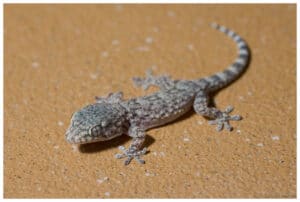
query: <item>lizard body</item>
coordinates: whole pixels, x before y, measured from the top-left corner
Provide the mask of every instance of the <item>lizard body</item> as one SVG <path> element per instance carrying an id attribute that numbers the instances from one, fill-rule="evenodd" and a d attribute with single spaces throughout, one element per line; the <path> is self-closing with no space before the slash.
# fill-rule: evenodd
<path id="1" fill-rule="evenodd" d="M 239 77 L 246 68 L 249 58 L 249 49 L 245 41 L 239 35 L 223 26 L 212 24 L 212 27 L 224 33 L 235 41 L 238 48 L 238 56 L 234 62 L 226 69 L 211 76 L 194 80 L 173 80 L 167 76 L 153 76 L 151 71 L 147 72 L 146 78 L 133 78 L 135 85 L 147 89 L 151 84 L 159 87 L 160 91 L 147 96 L 139 97 L 123 101 L 122 92 L 112 93 L 105 97 L 96 97 L 96 103 L 86 106 L 73 114 L 70 125 L 66 133 L 66 140 L 71 143 L 80 144 L 108 140 L 124 134 L 126 134 L 133 138 L 131 145 L 127 150 L 122 146 L 118 147 L 124 153 L 116 155 L 116 159 L 126 157 L 125 165 L 129 164 L 132 159 L 136 159 L 139 163 L 145 163 L 140 157 L 145 154 L 147 149 L 142 147 L 148 129 L 169 123 L 181 116 L 192 108 L 200 115 L 210 118 L 209 124 L 217 125 L 217 130 L 220 131 L 224 127 L 229 130 L 233 130 L 229 123 L 230 120 L 240 120 L 243 118 L 238 115 L 230 116 L 229 114 L 234 108 L 230 106 L 223 111 L 209 105 L 209 93 L 219 90 L 232 82 Z"/>

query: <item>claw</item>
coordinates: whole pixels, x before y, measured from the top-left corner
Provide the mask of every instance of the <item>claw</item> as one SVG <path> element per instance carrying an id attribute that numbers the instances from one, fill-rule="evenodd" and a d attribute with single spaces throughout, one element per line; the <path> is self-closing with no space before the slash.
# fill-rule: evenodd
<path id="1" fill-rule="evenodd" d="M 216 129 L 218 132 L 222 130 L 223 128 L 223 123 L 218 123 Z"/>
<path id="2" fill-rule="evenodd" d="M 219 124 L 218 123 L 218 121 L 216 120 L 212 120 L 208 121 L 208 124 L 213 125 Z"/>
<path id="3" fill-rule="evenodd" d="M 225 121 L 224 124 L 225 128 L 229 131 L 232 131 L 233 129 L 233 128 L 229 123 L 229 121 Z"/>
<path id="4" fill-rule="evenodd" d="M 115 158 L 120 159 L 120 158 L 124 158 L 125 156 L 125 154 L 121 154 L 117 153 L 119 154 L 115 154 Z"/>
<path id="5" fill-rule="evenodd" d="M 139 157 L 141 156 L 138 156 L 134 159 L 137 161 L 141 164 L 145 164 L 145 161 L 144 160 Z"/>
<path id="6" fill-rule="evenodd" d="M 125 160 L 124 164 L 127 165 L 130 163 L 133 158 L 134 157 L 129 157 Z"/>
<path id="7" fill-rule="evenodd" d="M 224 112 L 227 113 L 229 113 L 233 111 L 234 107 L 232 106 L 227 106 Z"/>
<path id="8" fill-rule="evenodd" d="M 126 148 L 123 146 L 119 146 L 118 149 L 124 152 L 126 151 Z"/>
<path id="9" fill-rule="evenodd" d="M 242 120 L 242 116 L 238 115 L 234 115 L 230 117 L 231 119 L 229 120 L 232 120 L 237 121 Z"/>

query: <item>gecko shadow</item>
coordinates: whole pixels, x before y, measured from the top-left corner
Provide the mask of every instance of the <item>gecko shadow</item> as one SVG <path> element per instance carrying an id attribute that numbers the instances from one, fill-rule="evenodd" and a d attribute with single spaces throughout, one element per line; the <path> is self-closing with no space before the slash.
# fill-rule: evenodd
<path id="1" fill-rule="evenodd" d="M 113 148 L 117 148 L 117 147 L 125 144 L 126 142 L 131 141 L 132 138 L 126 135 L 121 135 L 121 136 L 110 140 L 97 142 L 79 145 L 79 151 L 83 153 L 94 153 L 99 152 Z M 155 142 L 155 139 L 152 137 L 148 135 L 147 135 L 144 142 L 143 146 L 148 147 Z"/>

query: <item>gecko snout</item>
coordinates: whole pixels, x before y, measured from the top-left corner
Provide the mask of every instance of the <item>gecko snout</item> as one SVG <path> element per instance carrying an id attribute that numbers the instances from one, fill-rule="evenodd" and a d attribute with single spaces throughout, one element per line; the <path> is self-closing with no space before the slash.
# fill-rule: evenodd
<path id="1" fill-rule="evenodd" d="M 75 139 L 71 132 L 71 128 L 69 127 L 66 132 L 65 135 L 65 140 L 66 138 L 67 142 L 72 143 L 74 143 L 74 139 Z"/>
<path id="2" fill-rule="evenodd" d="M 81 144 L 86 142 L 86 140 L 85 136 L 82 135 L 78 130 L 73 128 L 70 126 L 67 130 L 65 134 L 65 138 L 67 141 L 68 142 L 72 144 Z"/>

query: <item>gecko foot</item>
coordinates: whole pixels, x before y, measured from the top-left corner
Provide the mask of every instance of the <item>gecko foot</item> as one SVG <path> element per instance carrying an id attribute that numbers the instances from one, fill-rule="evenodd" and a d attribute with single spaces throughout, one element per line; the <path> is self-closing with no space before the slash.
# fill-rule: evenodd
<path id="1" fill-rule="evenodd" d="M 154 81 L 154 77 L 152 73 L 152 70 L 150 69 L 149 68 L 146 72 L 146 78 L 136 77 L 134 77 L 132 78 L 135 86 L 138 87 L 142 87 L 143 90 L 147 90 L 149 87 L 149 86 L 153 85 Z"/>
<path id="2" fill-rule="evenodd" d="M 126 165 L 128 165 L 131 161 L 133 158 L 139 162 L 139 163 L 143 164 L 146 162 L 140 157 L 143 155 L 147 152 L 147 148 L 145 147 L 141 150 L 137 151 L 129 148 L 130 149 L 125 149 L 125 147 L 123 146 L 119 146 L 119 150 L 120 150 L 124 153 L 122 154 L 117 154 L 114 156 L 118 159 L 122 158 L 127 157 L 127 158 L 124 163 Z"/>
<path id="3" fill-rule="evenodd" d="M 146 72 L 146 76 L 145 78 L 135 77 L 133 79 L 134 84 L 136 87 L 140 87 L 144 90 L 146 90 L 151 86 L 157 86 L 161 89 L 167 89 L 175 85 L 174 82 L 168 75 L 154 76 L 151 69 L 148 69 Z"/>
<path id="4" fill-rule="evenodd" d="M 231 120 L 236 121 L 242 120 L 242 117 L 240 115 L 236 115 L 230 116 L 229 113 L 233 111 L 234 108 L 232 106 L 228 106 L 225 110 L 224 112 L 219 112 L 216 119 L 208 122 L 211 125 L 217 125 L 216 129 L 217 131 L 221 131 L 223 128 L 224 127 L 229 131 L 230 131 L 234 128 L 230 125 L 229 121 Z"/>

